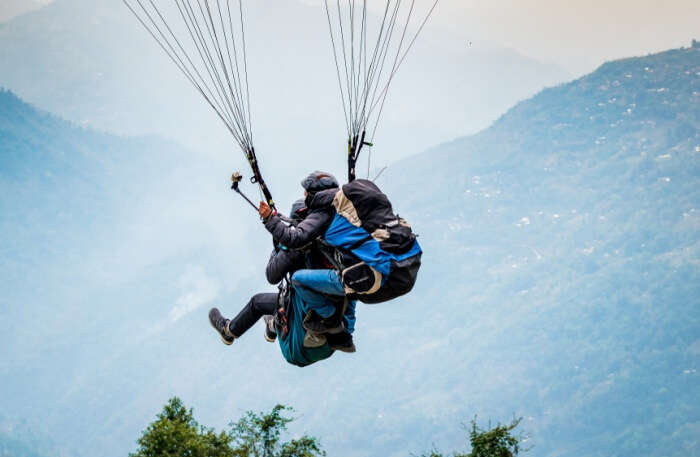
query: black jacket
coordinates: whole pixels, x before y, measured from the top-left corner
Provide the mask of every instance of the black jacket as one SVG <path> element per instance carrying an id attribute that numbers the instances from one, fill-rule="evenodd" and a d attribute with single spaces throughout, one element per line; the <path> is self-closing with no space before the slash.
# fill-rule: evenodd
<path id="1" fill-rule="evenodd" d="M 291 274 L 296 271 L 306 267 L 305 257 L 305 253 L 301 251 L 294 251 L 279 249 L 277 249 L 272 252 L 266 268 L 266 275 L 267 279 L 270 284 L 277 284 L 283 280 L 286 274 Z"/>
<path id="2" fill-rule="evenodd" d="M 275 241 L 291 249 L 297 249 L 305 246 L 324 234 L 333 219 L 335 212 L 332 202 L 339 189 L 335 188 L 319 192 L 315 195 L 308 206 L 309 212 L 305 219 L 295 226 L 288 225 L 284 222 L 276 215 L 271 216 L 265 223 L 265 227 L 272 235 Z"/>

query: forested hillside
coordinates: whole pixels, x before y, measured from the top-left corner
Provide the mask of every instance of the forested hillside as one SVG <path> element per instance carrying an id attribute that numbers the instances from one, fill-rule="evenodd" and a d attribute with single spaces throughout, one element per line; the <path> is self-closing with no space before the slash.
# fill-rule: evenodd
<path id="1" fill-rule="evenodd" d="M 434 343 L 434 358 L 451 360 L 446 368 L 435 361 L 423 374 L 422 392 L 442 392 L 440 406 L 450 410 L 454 404 L 492 404 L 530 416 L 538 455 L 685 455 L 697 448 L 700 344 L 700 51 L 693 48 L 607 63 L 587 77 L 545 91 L 513 108 L 491 127 L 477 135 L 448 143 L 388 170 L 384 182 L 396 194 L 405 194 L 402 204 L 425 233 L 426 263 L 414 307 L 431 317 L 420 327 L 438 326 L 443 337 Z"/>

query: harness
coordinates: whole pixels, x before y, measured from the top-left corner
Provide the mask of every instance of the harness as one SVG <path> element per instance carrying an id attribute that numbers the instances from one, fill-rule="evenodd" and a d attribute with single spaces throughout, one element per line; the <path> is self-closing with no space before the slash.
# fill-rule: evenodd
<path id="1" fill-rule="evenodd" d="M 273 317 L 274 325 L 279 337 L 286 338 L 289 332 L 289 325 L 290 325 L 288 309 L 291 302 L 289 294 L 290 294 L 290 284 L 288 276 L 288 274 L 278 286 L 278 307 Z"/>

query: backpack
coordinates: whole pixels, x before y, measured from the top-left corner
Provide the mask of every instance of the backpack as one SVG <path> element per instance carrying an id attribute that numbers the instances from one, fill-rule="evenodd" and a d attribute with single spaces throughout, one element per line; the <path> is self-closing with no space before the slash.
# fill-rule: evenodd
<path id="1" fill-rule="evenodd" d="M 320 243 L 322 250 L 340 273 L 348 299 L 361 301 L 365 303 L 381 303 L 408 293 L 414 286 L 421 263 L 422 250 L 409 224 L 403 219 L 393 213 L 392 205 L 387 197 L 373 182 L 363 179 L 356 179 L 342 187 L 336 194 L 333 201 L 336 213 Z"/>

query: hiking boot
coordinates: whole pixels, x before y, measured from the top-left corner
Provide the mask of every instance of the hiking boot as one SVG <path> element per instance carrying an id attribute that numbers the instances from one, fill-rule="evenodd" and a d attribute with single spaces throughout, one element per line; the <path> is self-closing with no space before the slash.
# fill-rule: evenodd
<path id="1" fill-rule="evenodd" d="M 266 341 L 271 342 L 275 342 L 277 337 L 277 333 L 275 327 L 275 323 L 274 319 L 272 315 L 264 315 L 263 318 L 265 326 L 264 330 L 264 334 Z"/>
<path id="2" fill-rule="evenodd" d="M 219 333 L 224 344 L 230 345 L 235 341 L 235 336 L 230 332 L 229 328 L 230 320 L 223 317 L 220 312 L 217 308 L 212 308 L 209 313 L 209 319 L 210 323 L 215 330 Z"/>
<path id="3" fill-rule="evenodd" d="M 345 328 L 343 323 L 342 316 L 337 313 L 327 318 L 323 318 L 316 313 L 315 311 L 311 310 L 305 316 L 302 323 L 303 328 L 311 332 L 318 334 L 325 334 L 323 333 L 335 334 L 343 332 Z"/>
<path id="4" fill-rule="evenodd" d="M 356 347 L 355 347 L 352 335 L 346 332 L 342 332 L 340 333 L 327 336 L 327 340 L 331 348 L 332 349 L 348 353 L 352 353 L 356 352 Z"/>

